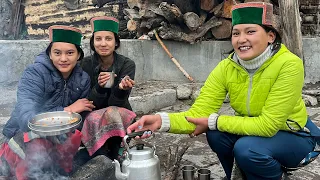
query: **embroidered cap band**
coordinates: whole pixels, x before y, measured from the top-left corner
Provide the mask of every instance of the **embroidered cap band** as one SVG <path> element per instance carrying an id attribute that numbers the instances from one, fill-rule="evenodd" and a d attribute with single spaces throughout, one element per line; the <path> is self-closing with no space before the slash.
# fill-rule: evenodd
<path id="1" fill-rule="evenodd" d="M 92 32 L 103 31 L 110 31 L 115 33 L 118 34 L 119 28 L 119 21 L 115 18 L 113 17 L 102 16 L 98 17 L 95 17 L 90 20 L 91 28 L 92 28 Z"/>
<path id="2" fill-rule="evenodd" d="M 268 25 L 272 26 L 273 24 L 273 5 L 269 3 L 261 2 L 251 2 L 247 3 L 240 3 L 232 7 L 232 26 L 239 24 L 251 24 Z"/>
<path id="3" fill-rule="evenodd" d="M 49 27 L 49 36 L 50 42 L 64 42 L 73 44 L 78 45 L 80 46 L 81 44 L 82 34 L 80 30 L 76 28 L 68 26 L 56 25 Z"/>

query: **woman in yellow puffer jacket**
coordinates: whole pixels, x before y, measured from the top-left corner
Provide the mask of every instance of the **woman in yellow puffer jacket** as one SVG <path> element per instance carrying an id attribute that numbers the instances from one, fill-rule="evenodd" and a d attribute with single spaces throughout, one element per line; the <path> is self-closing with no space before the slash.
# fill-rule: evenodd
<path id="1" fill-rule="evenodd" d="M 308 118 L 306 108 L 302 98 L 302 92 L 304 77 L 303 61 L 291 52 L 282 44 L 279 34 L 272 25 L 272 5 L 268 3 L 242 3 L 234 6 L 232 12 L 232 45 L 235 51 L 227 58 L 220 62 L 210 74 L 201 90 L 200 94 L 190 109 L 184 112 L 176 113 L 158 113 L 154 115 L 146 115 L 128 128 L 128 133 L 145 129 L 156 130 L 174 133 L 185 133 L 194 136 L 206 132 L 208 142 L 212 150 L 216 152 L 226 174 L 226 178 L 230 180 L 234 159 L 248 180 L 267 179 L 280 180 L 283 172 L 281 167 L 297 167 L 307 154 L 313 151 L 317 142 L 314 137 L 320 136 L 320 131 Z M 217 114 L 227 93 L 229 93 L 231 107 L 235 110 L 236 116 Z M 141 138 L 149 137 L 145 135 Z"/>

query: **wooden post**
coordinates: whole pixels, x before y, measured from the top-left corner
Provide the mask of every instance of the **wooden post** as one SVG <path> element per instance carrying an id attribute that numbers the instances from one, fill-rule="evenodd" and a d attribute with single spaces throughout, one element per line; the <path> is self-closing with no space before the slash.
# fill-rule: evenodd
<path id="1" fill-rule="evenodd" d="M 282 38 L 283 42 L 291 52 L 292 52 L 298 56 L 303 60 L 302 38 L 301 27 L 300 17 L 299 10 L 299 1 L 295 0 L 278 0 L 279 4 L 280 15 L 282 19 L 282 23 L 281 24 L 283 28 L 282 33 Z"/>
<path id="2" fill-rule="evenodd" d="M 15 40 L 18 36 L 21 30 L 22 22 L 23 22 L 24 10 L 24 6 L 21 4 L 24 3 L 24 0 L 13 0 L 12 7 L 11 17 L 9 25 L 9 31 Z"/>

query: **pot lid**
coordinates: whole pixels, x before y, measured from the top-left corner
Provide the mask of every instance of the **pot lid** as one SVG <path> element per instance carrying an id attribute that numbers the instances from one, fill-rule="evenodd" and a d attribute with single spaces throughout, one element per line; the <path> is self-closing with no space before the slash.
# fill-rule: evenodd
<path id="1" fill-rule="evenodd" d="M 137 144 L 128 151 L 129 155 L 129 158 L 132 160 L 137 160 L 137 161 L 149 159 L 154 157 L 154 149 L 149 147 L 145 147 L 144 144 Z"/>

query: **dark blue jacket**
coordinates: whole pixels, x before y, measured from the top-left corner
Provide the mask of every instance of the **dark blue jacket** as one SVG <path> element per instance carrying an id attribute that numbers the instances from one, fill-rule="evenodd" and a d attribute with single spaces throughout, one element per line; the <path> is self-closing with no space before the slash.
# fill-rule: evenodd
<path id="1" fill-rule="evenodd" d="M 36 115 L 43 112 L 58 111 L 62 111 L 66 107 L 70 105 L 79 99 L 83 98 L 87 98 L 90 90 L 90 78 L 87 73 L 83 71 L 81 67 L 77 64 L 70 76 L 67 80 L 64 80 L 61 74 L 54 66 L 52 62 L 46 54 L 47 53 L 43 52 L 37 56 L 34 64 L 29 65 L 23 73 L 18 86 L 17 95 L 17 103 L 11 115 L 11 117 L 6 124 L 3 130 L 3 134 L 8 138 L 12 137 L 19 131 L 25 132 L 29 131 L 28 125 L 28 121 L 32 119 Z"/>

